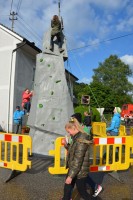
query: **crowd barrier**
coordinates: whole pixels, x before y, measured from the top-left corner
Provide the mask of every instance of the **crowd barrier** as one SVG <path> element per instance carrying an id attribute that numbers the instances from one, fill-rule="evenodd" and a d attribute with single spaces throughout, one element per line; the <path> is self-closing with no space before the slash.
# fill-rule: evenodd
<path id="1" fill-rule="evenodd" d="M 119 137 L 121 136 L 117 136 L 115 137 L 112 136 L 108 137 L 103 137 L 105 138 L 99 137 L 94 137 L 94 143 L 95 144 L 91 145 L 92 149 L 92 163 L 88 169 L 88 171 L 94 172 L 101 171 L 113 171 L 124 170 L 128 169 L 131 164 L 133 163 L 133 159 L 131 155 L 133 155 L 133 136 L 125 136 Z M 65 167 L 65 163 L 63 166 L 61 163 L 61 159 L 62 147 L 64 150 L 64 161 L 66 157 L 66 151 L 64 147 L 64 142 L 65 138 L 64 137 L 60 137 L 56 139 L 55 144 L 55 149 L 49 151 L 49 155 L 55 156 L 54 157 L 54 166 L 48 168 L 50 174 L 65 174 L 67 173 L 67 169 Z"/>
<path id="2" fill-rule="evenodd" d="M 93 135 L 94 135 L 102 137 L 106 137 L 107 136 L 106 131 L 106 123 L 104 122 L 93 122 L 92 127 L 92 131 Z M 119 136 L 126 136 L 126 129 L 124 125 L 120 125 L 119 132 Z"/>
<path id="3" fill-rule="evenodd" d="M 130 127 L 130 135 L 133 135 L 133 127 Z"/>
<path id="4" fill-rule="evenodd" d="M 31 168 L 31 162 L 32 161 L 28 160 L 28 155 L 31 155 L 32 143 L 31 137 L 27 135 L 10 134 L 6 133 L 0 133 L 0 167 L 1 167 L 13 170 L 26 171 L 27 167 Z"/>

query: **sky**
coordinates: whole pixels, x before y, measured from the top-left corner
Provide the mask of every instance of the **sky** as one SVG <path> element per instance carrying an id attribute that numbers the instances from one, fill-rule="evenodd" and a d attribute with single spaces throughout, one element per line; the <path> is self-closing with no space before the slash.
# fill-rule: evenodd
<path id="1" fill-rule="evenodd" d="M 111 55 L 116 55 L 124 62 L 130 66 L 133 71 L 133 0 L 86 0 L 60 0 L 60 4 L 61 10 L 60 10 L 64 25 L 64 32 L 67 42 L 68 58 L 68 62 L 65 62 L 65 68 L 75 75 L 79 80 L 79 82 L 90 83 L 94 74 L 92 69 L 98 68 L 99 64 L 103 62 L 107 58 Z M 51 21 L 53 15 L 58 15 L 58 0 L 0 0 L 0 23 L 10 28 L 11 28 L 10 12 L 17 12 L 17 19 L 14 23 L 14 31 L 18 33 L 30 41 L 36 43 L 34 44 L 42 50 L 42 43 L 45 32 L 49 29 Z M 133 76 L 128 79 L 133 83 Z"/>

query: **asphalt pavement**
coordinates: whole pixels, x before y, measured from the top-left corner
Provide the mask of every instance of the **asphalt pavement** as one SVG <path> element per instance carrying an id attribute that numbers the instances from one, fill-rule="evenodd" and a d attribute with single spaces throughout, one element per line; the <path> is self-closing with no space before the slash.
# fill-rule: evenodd
<path id="1" fill-rule="evenodd" d="M 49 174 L 48 169 L 48 167 L 53 165 L 53 161 L 52 159 L 44 158 L 39 158 L 34 156 L 30 159 L 32 159 L 32 168 L 27 170 L 27 171 L 22 173 L 16 172 L 15 177 L 6 183 L 12 172 L 11 170 L 0 168 L 0 200 L 60 200 L 62 196 L 63 192 L 63 188 L 65 177 L 65 175 L 53 175 Z M 133 167 L 131 167 L 127 170 L 118 172 L 118 174 L 114 174 L 115 178 L 114 179 L 112 175 L 106 174 L 104 177 L 102 185 L 103 186 L 103 190 L 97 199 L 98 200 L 102 199 L 105 200 L 133 200 Z M 76 190 L 74 190 L 74 193 L 73 200 L 80 200 L 80 199 Z"/>
<path id="2" fill-rule="evenodd" d="M 25 172 L 21 172 L 23 173 L 17 171 L 13 172 L 11 170 L 0 168 L 0 200 L 61 200 L 63 193 L 63 188 L 65 179 L 65 175 L 53 175 L 49 174 L 48 169 L 49 166 L 53 166 L 53 159 L 46 157 L 40 157 L 34 156 L 29 158 L 32 160 L 32 167 Z M 127 170 L 123 171 L 119 171 L 115 173 L 106 173 L 103 180 L 102 184 L 103 190 L 95 200 L 133 200 L 133 165 Z M 81 200 L 75 188 L 73 195 L 73 200 Z M 97 183 L 98 176 L 92 175 Z M 127 132 L 129 135 L 129 128 L 127 128 Z M 87 191 L 90 192 L 90 190 Z"/>

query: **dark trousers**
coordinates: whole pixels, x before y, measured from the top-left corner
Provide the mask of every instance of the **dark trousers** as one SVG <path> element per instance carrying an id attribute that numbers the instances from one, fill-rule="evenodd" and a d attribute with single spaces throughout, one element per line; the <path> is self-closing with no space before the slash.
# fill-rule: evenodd
<path id="1" fill-rule="evenodd" d="M 87 179 L 87 184 L 90 185 L 93 191 L 94 194 L 94 192 L 97 188 L 97 186 L 102 184 L 104 177 L 106 173 L 104 172 L 89 172 Z"/>
<path id="2" fill-rule="evenodd" d="M 75 184 L 76 184 L 77 189 L 80 195 L 84 200 L 88 200 L 92 199 L 91 195 L 87 193 L 86 184 L 86 178 L 83 178 L 79 179 L 75 178 L 73 179 L 71 184 L 66 184 L 65 182 L 64 189 L 64 195 L 62 200 L 70 200 L 71 198 L 73 189 Z"/>
<path id="3" fill-rule="evenodd" d="M 22 131 L 22 124 L 14 124 L 14 132 L 15 134 L 23 132 Z"/>
<path id="4" fill-rule="evenodd" d="M 31 103 L 30 102 L 26 102 L 24 105 L 24 110 L 25 108 L 28 113 L 30 112 Z"/>
<path id="5" fill-rule="evenodd" d="M 61 33 L 60 32 L 54 35 L 51 35 L 51 39 L 50 44 L 53 49 L 54 42 L 53 41 L 53 40 L 55 36 L 57 37 L 59 48 L 62 48 L 62 42 L 61 37 Z"/>

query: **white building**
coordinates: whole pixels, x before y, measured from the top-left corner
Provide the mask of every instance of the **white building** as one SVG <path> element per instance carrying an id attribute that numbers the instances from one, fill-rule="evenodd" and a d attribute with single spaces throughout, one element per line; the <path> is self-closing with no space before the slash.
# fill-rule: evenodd
<path id="1" fill-rule="evenodd" d="M 4 25 L 0 24 L 0 129 L 4 131 L 12 131 L 13 123 L 13 113 L 17 105 L 21 105 L 22 91 L 26 88 L 32 89 L 33 85 L 35 72 L 36 62 L 36 55 L 42 51 L 34 45 L 34 43 L 29 42 L 29 41 L 18 34 L 12 31 L 6 27 Z M 71 74 L 70 73 L 71 81 L 71 86 L 73 85 L 73 81 L 79 80 L 76 77 Z M 68 78 L 68 71 L 66 71 L 66 75 Z"/>

